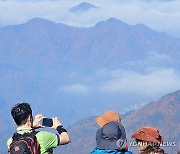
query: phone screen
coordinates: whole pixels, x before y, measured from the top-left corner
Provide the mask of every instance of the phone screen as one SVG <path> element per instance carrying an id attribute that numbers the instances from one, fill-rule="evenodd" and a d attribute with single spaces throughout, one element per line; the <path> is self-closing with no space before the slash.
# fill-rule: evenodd
<path id="1" fill-rule="evenodd" d="M 53 120 L 48 118 L 43 118 L 42 122 L 42 126 L 51 127 L 53 126 Z"/>

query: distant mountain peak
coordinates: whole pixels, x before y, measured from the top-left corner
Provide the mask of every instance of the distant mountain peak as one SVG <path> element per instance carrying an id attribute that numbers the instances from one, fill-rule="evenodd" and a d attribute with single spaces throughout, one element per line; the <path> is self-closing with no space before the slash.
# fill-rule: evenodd
<path id="1" fill-rule="evenodd" d="M 99 26 L 114 25 L 121 26 L 130 26 L 128 24 L 116 18 L 110 18 L 104 21 L 99 22 L 95 25 L 96 27 Z"/>
<path id="2" fill-rule="evenodd" d="M 31 19 L 26 23 L 46 23 L 44 22 L 48 23 L 46 22 L 51 23 L 53 22 L 51 21 L 50 20 L 39 17 L 36 17 Z"/>
<path id="3" fill-rule="evenodd" d="M 105 21 L 109 22 L 121 24 L 123 24 L 128 25 L 126 23 L 116 18 L 112 17 L 113 18 L 109 18 L 109 19 Z"/>
<path id="4" fill-rule="evenodd" d="M 80 4 L 75 6 L 70 9 L 70 11 L 74 13 L 79 12 L 84 12 L 90 10 L 88 9 L 93 9 L 98 8 L 94 5 L 86 2 L 84 2 L 80 3 Z"/>
<path id="5" fill-rule="evenodd" d="M 53 27 L 58 25 L 61 26 L 59 25 L 63 26 L 67 26 L 65 24 L 61 23 L 56 23 L 50 20 L 38 17 L 37 17 L 30 19 L 30 20 L 23 24 L 24 25 L 35 26 L 39 25 L 46 26 L 51 26 L 49 27 L 53 26 Z"/>

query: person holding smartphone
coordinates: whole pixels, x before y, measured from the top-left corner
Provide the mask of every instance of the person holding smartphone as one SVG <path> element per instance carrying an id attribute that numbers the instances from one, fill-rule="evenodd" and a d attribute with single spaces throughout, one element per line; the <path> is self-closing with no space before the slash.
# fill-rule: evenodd
<path id="1" fill-rule="evenodd" d="M 66 130 L 58 119 L 57 117 L 50 119 L 45 118 L 43 115 L 39 114 L 35 116 L 34 121 L 33 119 L 31 106 L 27 103 L 19 103 L 14 106 L 11 111 L 11 114 L 15 123 L 17 124 L 17 131 L 12 137 L 8 139 L 7 144 L 9 153 L 23 153 L 22 151 L 32 150 L 32 153 L 41 154 L 48 154 L 53 153 L 52 149 L 57 147 L 57 146 L 66 144 L 70 143 L 70 139 L 68 134 Z M 57 134 L 52 133 L 45 131 L 37 131 L 34 129 L 41 128 L 46 127 L 46 126 L 50 127 L 55 130 L 57 130 Z M 42 126 L 40 123 L 43 120 Z"/>

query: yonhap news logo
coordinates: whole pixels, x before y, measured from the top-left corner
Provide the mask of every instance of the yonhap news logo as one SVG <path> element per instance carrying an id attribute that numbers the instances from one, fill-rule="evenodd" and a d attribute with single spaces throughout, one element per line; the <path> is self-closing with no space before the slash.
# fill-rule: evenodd
<path id="1" fill-rule="evenodd" d="M 141 142 L 131 141 L 133 142 L 128 142 L 130 147 L 143 146 L 154 146 L 169 147 L 175 147 L 176 146 L 176 142 L 170 142 L 170 141 L 158 143 L 148 142 Z"/>

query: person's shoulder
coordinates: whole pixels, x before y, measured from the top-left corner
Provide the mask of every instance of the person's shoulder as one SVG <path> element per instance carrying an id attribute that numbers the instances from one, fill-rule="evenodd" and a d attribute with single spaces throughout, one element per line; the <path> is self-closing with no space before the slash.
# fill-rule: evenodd
<path id="1" fill-rule="evenodd" d="M 125 152 L 125 154 L 134 154 L 130 151 L 126 151 L 128 152 Z"/>
<path id="2" fill-rule="evenodd" d="M 95 149 L 93 149 L 95 150 L 90 153 L 92 154 L 96 154 L 109 153 L 108 150 L 100 150 L 97 148 Z"/>
<path id="3" fill-rule="evenodd" d="M 10 137 L 7 141 L 7 146 L 9 147 L 12 142 L 12 137 Z"/>
<path id="4" fill-rule="evenodd" d="M 53 140 L 57 138 L 57 134 L 52 133 L 47 131 L 40 131 L 36 133 L 36 136 L 38 141 L 43 139 L 44 140 Z"/>
<path id="5" fill-rule="evenodd" d="M 47 131 L 40 131 L 36 133 L 36 137 L 38 142 L 41 146 L 41 150 L 43 151 L 47 151 L 45 150 L 48 149 L 54 148 L 58 146 L 59 140 L 58 135 Z"/>
<path id="6" fill-rule="evenodd" d="M 56 135 L 56 134 L 46 131 L 38 131 L 36 134 L 36 136 L 50 136 L 48 135 L 52 136 Z"/>

